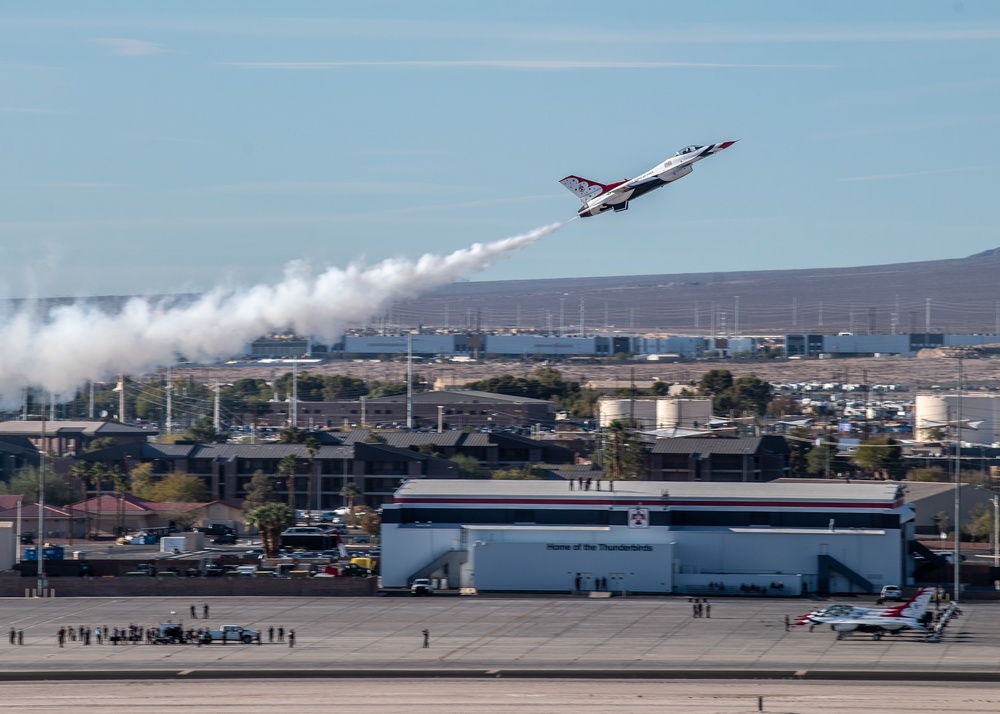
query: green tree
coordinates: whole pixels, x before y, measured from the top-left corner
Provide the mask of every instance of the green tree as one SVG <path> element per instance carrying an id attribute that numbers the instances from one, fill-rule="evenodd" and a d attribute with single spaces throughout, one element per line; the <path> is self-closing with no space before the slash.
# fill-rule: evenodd
<path id="1" fill-rule="evenodd" d="M 828 476 L 836 470 L 837 441 L 835 437 L 826 437 L 821 444 L 816 446 L 810 450 L 806 457 L 808 474 L 821 475 Z"/>
<path id="2" fill-rule="evenodd" d="M 771 399 L 771 385 L 755 376 L 743 376 L 734 380 L 731 386 L 720 393 L 716 394 L 713 399 L 713 410 L 719 414 L 751 414 L 759 416 L 765 414 Z"/>
<path id="3" fill-rule="evenodd" d="M 518 468 L 511 468 L 495 470 L 492 474 L 492 479 L 497 480 L 540 480 L 542 477 L 542 469 L 537 468 L 532 465 L 526 465 Z"/>
<path id="4" fill-rule="evenodd" d="M 407 390 L 406 383 L 402 382 L 376 381 L 370 383 L 368 396 L 372 398 L 388 396 L 396 396 L 406 394 Z"/>
<path id="5" fill-rule="evenodd" d="M 441 454 L 438 452 L 435 444 L 431 442 L 425 442 L 417 446 L 418 453 L 433 457 L 441 457 Z"/>
<path id="6" fill-rule="evenodd" d="M 698 385 L 698 389 L 701 394 L 714 396 L 722 393 L 731 388 L 733 384 L 733 378 L 730 370 L 720 369 L 714 369 L 705 373 L 702 377 Z"/>
<path id="7" fill-rule="evenodd" d="M 862 442 L 852 458 L 852 462 L 869 472 L 876 474 L 880 473 L 886 478 L 898 478 L 903 471 L 902 447 L 897 441 L 887 436 L 878 436 Z"/>
<path id="8" fill-rule="evenodd" d="M 91 453 L 115 446 L 117 443 L 113 437 L 100 437 L 95 439 L 87 446 L 86 453 Z"/>
<path id="9" fill-rule="evenodd" d="M 480 462 L 472 456 L 464 454 L 455 454 L 450 460 L 457 465 L 460 478 L 471 479 L 478 479 L 489 478 L 489 473 L 481 467 Z"/>
<path id="10" fill-rule="evenodd" d="M 261 536 L 262 546 L 265 556 L 269 558 L 277 557 L 280 547 L 281 534 L 284 529 L 294 524 L 294 509 L 289 509 L 286 505 L 277 503 L 268 503 L 247 512 L 245 519 L 246 523 L 257 528 Z"/>
<path id="11" fill-rule="evenodd" d="M 297 382 L 294 387 L 299 401 L 314 402 L 323 401 L 324 381 L 321 377 L 305 372 L 298 373 L 297 378 L 293 378 L 293 374 L 289 372 L 274 380 L 274 390 L 280 400 L 290 400 L 293 390 L 293 382 Z"/>
<path id="12" fill-rule="evenodd" d="M 23 503 L 37 503 L 39 491 L 39 470 L 35 467 L 27 467 L 18 471 L 11 479 L 9 483 L 0 482 L 0 492 L 7 494 L 21 494 Z M 42 489 L 43 488 L 46 504 L 52 506 L 62 506 L 72 502 L 74 498 L 73 490 L 62 477 L 56 474 L 49 465 L 45 467 Z"/>
<path id="13" fill-rule="evenodd" d="M 284 476 L 286 480 L 288 503 L 288 507 L 294 511 L 296 508 L 296 492 L 295 483 L 298 460 L 296 456 L 291 453 L 282 458 L 278 465 L 277 470 L 279 476 Z"/>
<path id="14" fill-rule="evenodd" d="M 359 526 L 364 532 L 373 538 L 380 538 L 381 530 L 381 519 L 378 514 L 369 509 L 363 512 L 360 517 Z"/>
<path id="15" fill-rule="evenodd" d="M 175 472 L 165 476 L 154 484 L 151 490 L 150 500 L 161 502 L 202 503 L 211 500 L 211 496 L 202 477 L 182 472 Z"/>
<path id="16" fill-rule="evenodd" d="M 133 467 L 129 475 L 131 486 L 131 491 L 134 495 L 144 499 L 153 500 L 151 497 L 156 480 L 153 473 L 153 464 L 150 462 L 146 462 Z"/>
<path id="17" fill-rule="evenodd" d="M 208 416 L 197 419 L 195 422 L 185 433 L 184 438 L 201 444 L 224 443 L 227 441 L 227 435 L 216 431 L 214 427 L 214 420 Z"/>
<path id="18" fill-rule="evenodd" d="M 339 494 L 344 499 L 349 510 L 348 517 L 348 524 L 353 526 L 354 520 L 354 501 L 362 492 L 358 485 L 353 480 L 345 482 Z"/>
<path id="19" fill-rule="evenodd" d="M 256 470 L 253 474 L 250 481 L 247 485 L 244 501 L 244 510 L 252 510 L 272 501 L 274 486 L 273 479 L 261 470 Z"/>
<path id="20" fill-rule="evenodd" d="M 296 426 L 291 426 L 291 425 L 281 430 L 279 434 L 279 443 L 288 444 L 304 444 L 308 436 L 308 432 Z"/>
<path id="21" fill-rule="evenodd" d="M 809 473 L 808 456 L 813 448 L 813 441 L 809 429 L 802 427 L 793 429 L 786 440 L 790 449 L 790 466 L 792 474 L 804 474 Z"/>
<path id="22" fill-rule="evenodd" d="M 969 521 L 964 525 L 963 530 L 970 536 L 973 541 L 989 541 L 993 530 L 994 522 L 993 512 L 991 507 L 984 503 L 977 503 L 969 510 Z"/>
<path id="23" fill-rule="evenodd" d="M 368 394 L 368 387 L 362 379 L 343 375 L 323 375 L 323 401 L 348 400 L 357 399 Z"/>
<path id="24" fill-rule="evenodd" d="M 244 422 L 255 423 L 259 417 L 271 411 L 271 399 L 273 395 L 273 388 L 264 379 L 242 378 L 223 388 L 220 392 L 220 405 L 225 413 L 240 415 Z"/>
<path id="25" fill-rule="evenodd" d="M 623 420 L 615 420 L 609 424 L 606 435 L 603 468 L 611 480 L 641 480 L 646 478 L 646 460 L 645 447 L 638 434 Z"/>

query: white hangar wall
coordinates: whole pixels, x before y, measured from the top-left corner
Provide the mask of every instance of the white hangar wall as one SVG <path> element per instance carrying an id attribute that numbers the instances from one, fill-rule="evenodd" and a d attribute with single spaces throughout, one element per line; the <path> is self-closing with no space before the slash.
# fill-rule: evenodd
<path id="1" fill-rule="evenodd" d="M 618 482 L 612 491 L 606 482 L 599 491 L 570 491 L 564 482 L 431 481 L 412 479 L 397 491 L 394 503 L 383 507 L 382 585 L 405 588 L 416 577 L 446 577 L 450 586 L 499 591 L 565 591 L 578 589 L 660 593 L 693 592 L 723 583 L 726 588 L 779 585 L 788 595 L 825 588 L 832 592 L 857 592 L 878 588 L 887 584 L 908 584 L 907 545 L 913 529 L 913 507 L 904 503 L 901 491 L 892 482 L 744 484 Z M 645 513 L 643 527 L 629 527 L 636 509 Z"/>

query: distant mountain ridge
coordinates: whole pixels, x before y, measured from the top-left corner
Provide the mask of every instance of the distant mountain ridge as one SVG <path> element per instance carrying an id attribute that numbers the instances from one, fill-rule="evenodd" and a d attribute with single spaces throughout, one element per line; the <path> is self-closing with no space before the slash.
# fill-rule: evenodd
<path id="1" fill-rule="evenodd" d="M 931 331 L 958 332 L 997 332 L 1000 321 L 1000 247 L 964 258 L 850 267 L 519 280 L 456 283 L 394 308 L 387 318 L 391 324 L 413 325 L 418 324 L 489 329 L 516 327 L 580 332 L 581 299 L 584 331 L 634 330 L 697 334 L 729 334 L 778 334 L 786 332 L 924 332 L 929 325 Z"/>
<path id="2" fill-rule="evenodd" d="M 383 330 L 440 327 L 470 331 L 512 329 L 560 334 L 592 334 L 596 332 L 650 332 L 728 336 L 758 334 L 853 332 L 859 334 L 925 332 L 1000 333 L 1000 247 L 963 258 L 849 267 L 535 279 L 454 283 L 410 301 L 397 303 L 382 316 L 373 316 L 371 325 Z M 42 311 L 81 300 L 116 313 L 129 296 L 104 296 L 77 299 L 64 297 L 33 300 L 0 300 L 0 313 L 30 308 Z M 197 298 L 196 293 L 154 296 L 165 304 L 183 304 Z"/>

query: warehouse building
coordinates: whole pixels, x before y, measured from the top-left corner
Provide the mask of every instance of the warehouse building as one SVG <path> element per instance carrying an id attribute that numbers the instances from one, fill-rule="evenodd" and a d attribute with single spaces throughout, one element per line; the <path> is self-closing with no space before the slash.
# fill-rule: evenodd
<path id="1" fill-rule="evenodd" d="M 439 578 L 449 586 L 489 591 L 594 591 L 661 593 L 761 592 L 794 595 L 810 592 L 875 592 L 884 585 L 909 582 L 908 544 L 912 537 L 914 513 L 897 484 L 883 482 L 779 483 L 614 482 L 577 479 L 566 481 L 482 481 L 407 480 L 383 508 L 383 585 L 403 588 L 419 577 Z"/>

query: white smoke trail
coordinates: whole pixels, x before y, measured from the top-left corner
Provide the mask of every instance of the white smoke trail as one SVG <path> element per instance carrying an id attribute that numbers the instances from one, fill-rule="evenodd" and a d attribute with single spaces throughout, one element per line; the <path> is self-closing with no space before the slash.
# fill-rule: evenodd
<path id="1" fill-rule="evenodd" d="M 82 303 L 57 308 L 41 319 L 24 311 L 0 322 L 0 407 L 11 408 L 19 404 L 23 387 L 31 386 L 66 396 L 89 379 L 100 379 L 118 372 L 143 373 L 175 362 L 178 354 L 194 361 L 214 360 L 240 353 L 245 343 L 276 330 L 292 329 L 298 334 L 330 339 L 339 336 L 347 323 L 368 319 L 395 301 L 409 299 L 473 273 L 561 228 L 569 221 L 548 225 L 525 234 L 486 244 L 478 243 L 445 256 L 425 255 L 416 260 L 390 259 L 369 267 L 354 263 L 345 268 L 330 268 L 314 277 L 301 262 L 289 265 L 281 282 L 239 290 L 213 290 L 189 304 L 172 307 L 142 298 L 129 300 L 120 312 L 112 314 Z"/>

